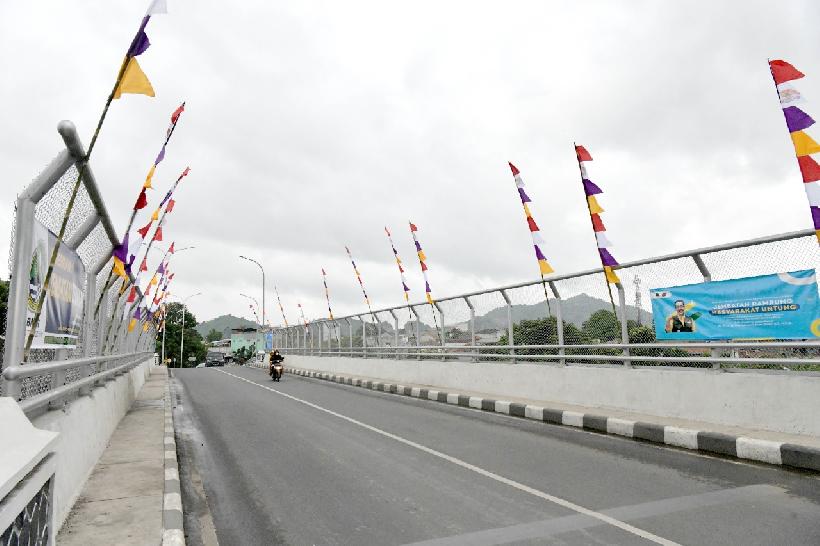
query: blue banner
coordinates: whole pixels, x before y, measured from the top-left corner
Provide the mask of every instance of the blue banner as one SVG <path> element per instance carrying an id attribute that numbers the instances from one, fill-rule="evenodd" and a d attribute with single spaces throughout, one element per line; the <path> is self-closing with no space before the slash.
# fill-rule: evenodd
<path id="1" fill-rule="evenodd" d="M 814 270 L 803 270 L 792 272 L 721 281 L 710 282 L 650 290 L 656 338 L 660 340 L 693 341 L 739 339 L 806 339 L 820 337 L 820 299 Z"/>

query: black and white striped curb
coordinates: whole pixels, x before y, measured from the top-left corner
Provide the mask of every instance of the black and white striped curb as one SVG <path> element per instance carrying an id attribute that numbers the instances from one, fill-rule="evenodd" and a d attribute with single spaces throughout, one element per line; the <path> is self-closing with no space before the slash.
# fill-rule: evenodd
<path id="1" fill-rule="evenodd" d="M 166 384 L 164 402 L 164 487 L 162 524 L 163 522 L 162 546 L 185 546 L 185 537 L 183 527 L 183 513 L 181 497 L 181 488 L 177 457 L 173 416 L 173 402 L 170 376 Z"/>
<path id="2" fill-rule="evenodd" d="M 292 368 L 284 368 L 289 373 L 395 394 L 434 401 L 550 423 L 582 428 L 586 430 L 632 438 L 640 440 L 742 459 L 815 471 L 820 471 L 820 449 L 807 446 L 730 435 L 716 432 L 704 431 L 598 415 L 471 396 L 437 390 L 404 386 L 397 384 L 366 380 L 345 376 Z"/>

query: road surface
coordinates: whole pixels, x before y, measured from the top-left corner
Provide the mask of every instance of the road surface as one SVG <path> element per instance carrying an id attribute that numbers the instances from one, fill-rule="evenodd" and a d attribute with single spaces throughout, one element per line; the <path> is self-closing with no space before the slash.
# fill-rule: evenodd
<path id="1" fill-rule="evenodd" d="M 492 544 L 631 545 L 635 544 L 772 545 L 820 544 L 820 480 L 817 475 L 721 459 L 621 438 L 289 375 L 276 384 L 261 370 L 231 367 L 173 370 L 181 405 L 176 414 L 183 443 L 195 449 L 181 449 L 181 466 L 195 466 L 201 476 L 219 541 L 223 545 L 311 545 Z"/>

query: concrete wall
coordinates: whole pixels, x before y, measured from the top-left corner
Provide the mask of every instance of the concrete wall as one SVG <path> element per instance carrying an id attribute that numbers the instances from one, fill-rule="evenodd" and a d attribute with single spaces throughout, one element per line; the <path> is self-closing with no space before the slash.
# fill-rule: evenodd
<path id="1" fill-rule="evenodd" d="M 794 374 L 738 373 L 692 369 L 686 370 L 634 369 L 611 367 L 552 366 L 548 365 L 364 359 L 341 357 L 318 357 L 287 355 L 286 366 L 372 377 L 407 384 L 412 383 L 487 394 L 493 397 L 509 397 L 613 409 L 727 425 L 820 437 L 820 377 Z"/>
<path id="2" fill-rule="evenodd" d="M 62 410 L 53 410 L 31 420 L 36 428 L 60 433 L 56 445 L 56 476 L 54 494 L 54 506 L 55 535 L 65 520 L 70 510 L 107 445 L 111 436 L 121 420 L 130 407 L 149 374 L 154 362 L 153 356 L 130 371 L 94 389 L 90 395 L 76 398 Z"/>

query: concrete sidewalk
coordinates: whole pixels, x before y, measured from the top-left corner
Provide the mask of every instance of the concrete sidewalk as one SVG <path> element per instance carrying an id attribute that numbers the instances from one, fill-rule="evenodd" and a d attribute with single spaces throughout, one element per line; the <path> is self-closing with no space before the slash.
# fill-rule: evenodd
<path id="1" fill-rule="evenodd" d="M 168 379 L 167 369 L 161 366 L 153 369 L 147 381 L 140 391 L 135 402 L 120 423 L 70 513 L 57 538 L 57 544 L 67 546 L 97 544 L 136 545 L 159 544 L 163 533 L 163 502 L 165 477 L 164 456 L 164 400 Z"/>

